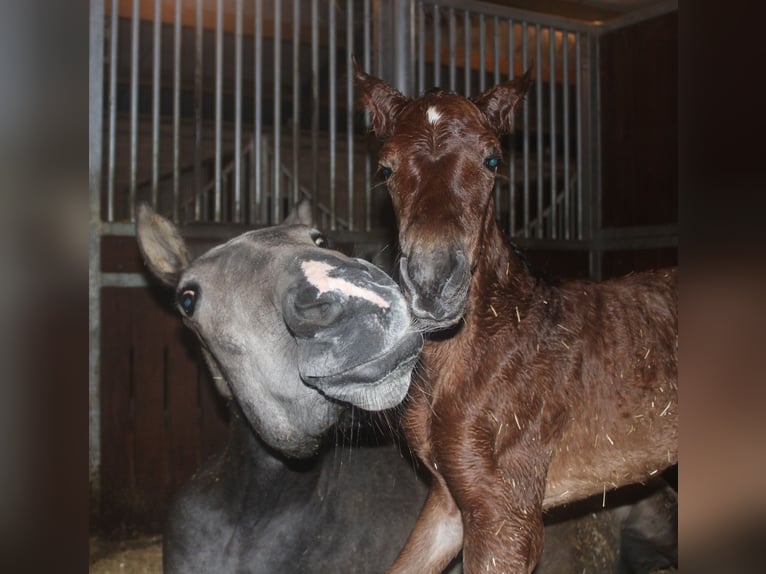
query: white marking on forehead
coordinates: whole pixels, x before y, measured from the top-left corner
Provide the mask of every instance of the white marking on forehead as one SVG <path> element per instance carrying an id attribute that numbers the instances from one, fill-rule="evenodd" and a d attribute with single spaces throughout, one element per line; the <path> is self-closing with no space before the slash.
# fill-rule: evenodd
<path id="1" fill-rule="evenodd" d="M 434 106 L 429 106 L 426 113 L 428 122 L 434 125 L 439 121 L 442 115 Z"/>
<path id="2" fill-rule="evenodd" d="M 351 297 L 356 297 L 365 299 L 382 308 L 389 308 L 390 304 L 374 291 L 360 287 L 344 279 L 335 277 L 330 277 L 329 272 L 336 268 L 326 263 L 318 261 L 306 261 L 301 264 L 302 269 L 307 279 L 313 286 L 317 288 L 320 294 L 331 291 L 339 291 Z"/>

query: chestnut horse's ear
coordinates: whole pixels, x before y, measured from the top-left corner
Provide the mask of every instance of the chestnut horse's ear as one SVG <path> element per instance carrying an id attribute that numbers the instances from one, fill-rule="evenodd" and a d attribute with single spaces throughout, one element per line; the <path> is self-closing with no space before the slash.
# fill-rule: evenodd
<path id="1" fill-rule="evenodd" d="M 481 94 L 470 99 L 488 119 L 498 134 L 508 133 L 512 127 L 514 113 L 523 100 L 532 82 L 530 67 L 523 76 L 500 84 L 487 90 Z"/>
<path id="2" fill-rule="evenodd" d="M 397 116 L 410 100 L 384 81 L 367 74 L 358 67 L 356 61 L 352 58 L 354 70 L 354 83 L 359 95 L 360 103 L 370 112 L 370 127 L 377 137 L 384 139 L 390 135 Z"/>

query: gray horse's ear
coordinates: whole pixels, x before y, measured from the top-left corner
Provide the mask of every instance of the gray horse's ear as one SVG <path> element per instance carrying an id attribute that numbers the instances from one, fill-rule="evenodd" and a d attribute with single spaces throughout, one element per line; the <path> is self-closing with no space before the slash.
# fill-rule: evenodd
<path id="1" fill-rule="evenodd" d="M 377 137 L 384 139 L 390 135 L 397 116 L 410 100 L 384 81 L 369 75 L 362 71 L 353 59 L 354 75 L 354 82 L 360 102 L 370 112 L 370 127 Z"/>
<path id="2" fill-rule="evenodd" d="M 531 77 L 531 66 L 523 76 L 514 79 L 497 85 L 470 99 L 488 119 L 491 125 L 499 135 L 510 132 L 513 124 L 513 118 L 517 109 L 522 102 L 532 82 Z"/>
<path id="3" fill-rule="evenodd" d="M 175 286 L 181 273 L 189 263 L 190 257 L 186 245 L 177 228 L 173 223 L 156 213 L 149 205 L 143 203 L 138 206 L 136 232 L 140 251 L 147 265 L 153 274 L 166 284 L 171 286 Z"/>
<path id="4" fill-rule="evenodd" d="M 292 209 L 283 222 L 283 224 L 289 225 L 296 224 L 302 224 L 311 227 L 315 226 L 314 225 L 311 206 L 311 202 L 307 199 L 303 199 Z"/>

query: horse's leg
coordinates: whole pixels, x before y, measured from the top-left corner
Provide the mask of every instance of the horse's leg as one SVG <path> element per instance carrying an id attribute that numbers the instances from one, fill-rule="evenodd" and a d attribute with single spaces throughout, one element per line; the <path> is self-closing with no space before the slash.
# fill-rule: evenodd
<path id="1" fill-rule="evenodd" d="M 527 574 L 534 570 L 543 548 L 544 527 L 542 517 L 542 501 L 545 489 L 547 463 L 536 450 L 517 447 L 505 450 L 497 461 L 491 456 L 474 456 L 472 465 L 450 465 L 450 473 L 447 480 L 458 506 L 462 511 L 464 532 L 463 547 L 463 568 L 465 574 L 473 574 L 481 572 L 504 572 L 508 574 Z M 487 452 L 475 444 L 472 453 L 477 454 Z"/>
<path id="2" fill-rule="evenodd" d="M 434 476 L 428 496 L 404 547 L 393 564 L 388 570 L 387 574 L 434 574 L 442 572 L 461 549 L 463 538 L 463 527 L 460 512 L 441 477 Z"/>

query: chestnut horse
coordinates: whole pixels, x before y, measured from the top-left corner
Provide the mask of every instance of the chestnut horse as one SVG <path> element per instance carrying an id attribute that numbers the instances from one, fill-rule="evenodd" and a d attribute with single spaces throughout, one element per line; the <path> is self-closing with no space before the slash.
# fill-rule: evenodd
<path id="1" fill-rule="evenodd" d="M 571 281 L 555 285 L 533 276 L 497 224 L 492 189 L 502 157 L 498 136 L 511 130 L 513 116 L 531 83 L 527 75 L 499 85 L 471 99 L 435 88 L 416 99 L 407 98 L 386 83 L 357 69 L 354 77 L 374 133 L 383 140 L 378 165 L 388 184 L 399 227 L 401 283 L 417 327 L 430 334 L 421 357 L 422 365 L 411 386 L 403 422 L 409 444 L 433 475 L 429 495 L 413 530 L 389 572 L 440 572 L 462 548 L 465 572 L 531 573 L 543 547 L 543 510 L 597 494 L 605 498 L 609 489 L 649 479 L 677 461 L 677 276 L 675 270 L 638 273 L 605 282 Z"/>

